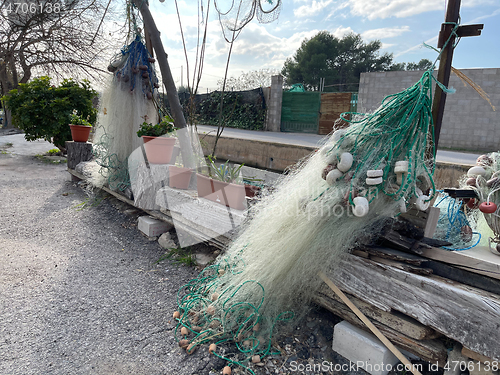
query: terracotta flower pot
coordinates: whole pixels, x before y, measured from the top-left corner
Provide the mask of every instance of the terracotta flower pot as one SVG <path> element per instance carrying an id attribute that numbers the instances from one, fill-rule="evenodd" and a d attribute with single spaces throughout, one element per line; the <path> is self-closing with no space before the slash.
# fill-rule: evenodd
<path id="1" fill-rule="evenodd" d="M 91 128 L 90 126 L 78 125 L 69 124 L 71 131 L 72 138 L 74 142 L 87 142 L 90 134 Z"/>
<path id="2" fill-rule="evenodd" d="M 202 197 L 206 198 L 206 197 L 214 192 L 213 180 L 212 179 L 201 174 L 197 173 L 196 175 L 197 179 L 197 187 L 198 197 Z"/>
<path id="3" fill-rule="evenodd" d="M 227 183 L 211 179 L 203 175 L 197 174 L 197 182 L 198 196 L 238 210 L 242 210 L 246 209 L 245 190 L 244 184 L 242 185 L 231 183 Z"/>
<path id="4" fill-rule="evenodd" d="M 184 168 L 175 166 L 170 164 L 169 169 L 169 186 L 173 188 L 182 189 L 188 189 L 190 182 L 192 174 L 192 170 L 188 168 Z"/>
<path id="5" fill-rule="evenodd" d="M 245 192 L 247 197 L 251 198 L 255 196 L 260 190 L 261 189 L 260 187 L 248 184 L 245 184 Z"/>
<path id="6" fill-rule="evenodd" d="M 173 149 L 175 144 L 176 138 L 168 137 L 158 137 L 142 136 L 146 153 L 147 159 L 150 164 L 168 164 L 171 159 Z"/>

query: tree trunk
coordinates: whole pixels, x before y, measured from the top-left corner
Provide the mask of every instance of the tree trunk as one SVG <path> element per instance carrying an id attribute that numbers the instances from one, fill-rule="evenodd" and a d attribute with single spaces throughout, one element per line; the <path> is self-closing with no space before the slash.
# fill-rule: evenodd
<path id="1" fill-rule="evenodd" d="M 142 15 L 145 28 L 150 34 L 152 46 L 156 52 L 158 62 L 164 85 L 167 91 L 167 97 L 171 108 L 175 126 L 180 129 L 186 128 L 186 123 L 174 81 L 171 72 L 163 45 L 160 38 L 160 35 L 146 1 L 133 0 L 135 4 L 138 8 Z M 192 147 L 187 132 L 181 131 L 178 134 L 183 160 L 186 167 L 193 168 L 194 164 Z"/>

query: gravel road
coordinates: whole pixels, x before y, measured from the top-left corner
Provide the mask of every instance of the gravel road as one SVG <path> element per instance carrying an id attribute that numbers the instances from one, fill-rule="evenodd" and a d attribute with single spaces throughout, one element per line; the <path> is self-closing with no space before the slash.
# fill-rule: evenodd
<path id="1" fill-rule="evenodd" d="M 0 375 L 93 374 L 102 375 L 192 375 L 221 374 L 226 362 L 208 353 L 206 345 L 190 356 L 179 348 L 174 338 L 172 313 L 176 308 L 176 294 L 179 288 L 199 273 L 193 268 L 171 263 L 167 260 L 156 263 L 165 252 L 156 241 L 150 240 L 137 230 L 137 218 L 141 212 L 109 196 L 96 200 L 90 199 L 76 183 L 72 182 L 65 165 L 45 162 L 33 156 L 53 147 L 47 142 L 34 145 L 0 133 Z M 305 320 L 274 341 L 274 347 L 281 353 L 266 358 L 261 364 L 251 366 L 256 375 L 273 374 L 316 374 L 316 371 L 296 371 L 297 367 L 323 363 L 348 365 L 348 361 L 331 350 L 333 325 L 340 320 L 327 311 L 315 307 Z M 341 371 L 347 375 L 366 375 L 361 369 L 353 371 Z M 241 368 L 233 367 L 233 375 L 247 373 Z"/>
<path id="2" fill-rule="evenodd" d="M 163 253 L 156 241 L 150 241 L 135 228 L 136 218 L 116 209 L 113 200 L 105 199 L 97 206 L 80 209 L 79 204 L 86 202 L 87 196 L 72 182 L 64 164 L 56 165 L 39 161 L 29 156 L 17 155 L 4 150 L 0 158 L 0 375 L 55 374 L 207 374 L 212 370 L 220 370 L 225 363 L 209 355 L 206 349 L 189 356 L 181 351 L 176 344 L 172 332 L 174 325 L 171 317 L 176 305 L 176 293 L 179 287 L 197 274 L 194 269 L 162 262 L 155 264 Z"/>

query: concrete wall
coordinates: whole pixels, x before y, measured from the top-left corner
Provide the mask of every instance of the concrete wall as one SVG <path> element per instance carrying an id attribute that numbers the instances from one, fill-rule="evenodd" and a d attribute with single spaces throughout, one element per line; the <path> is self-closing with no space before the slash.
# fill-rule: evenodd
<path id="1" fill-rule="evenodd" d="M 315 147 L 310 147 L 253 140 L 243 139 L 238 139 L 223 136 L 218 140 L 216 154 L 217 159 L 224 161 L 229 160 L 236 163 L 243 163 L 248 166 L 271 170 L 280 172 L 294 165 L 301 159 L 307 156 L 312 152 L 315 151 Z M 210 154 L 213 149 L 213 145 L 215 141 L 215 136 L 210 134 L 203 135 L 203 150 L 205 155 Z"/>
<path id="2" fill-rule="evenodd" d="M 483 89 L 489 96 L 492 104 L 498 111 L 494 111 L 488 102 L 479 96 L 477 92 L 468 85 L 465 85 L 453 72 L 450 78 L 450 86 L 456 88 L 456 94 L 448 94 L 446 104 L 439 144 L 439 148 L 448 148 L 478 152 L 485 152 L 498 151 L 500 147 L 500 68 L 493 68 L 489 69 L 465 69 L 461 71 Z M 387 95 L 399 92 L 417 82 L 421 77 L 422 71 L 396 71 L 397 72 L 361 73 L 359 92 L 358 112 L 374 111 L 380 104 L 382 99 Z"/>
<path id="3" fill-rule="evenodd" d="M 283 81 L 283 76 L 279 75 L 271 76 L 271 85 L 270 90 L 268 90 L 266 94 L 267 114 L 266 112 L 265 130 L 270 131 L 279 132 L 281 124 L 281 109 L 282 103 Z"/>

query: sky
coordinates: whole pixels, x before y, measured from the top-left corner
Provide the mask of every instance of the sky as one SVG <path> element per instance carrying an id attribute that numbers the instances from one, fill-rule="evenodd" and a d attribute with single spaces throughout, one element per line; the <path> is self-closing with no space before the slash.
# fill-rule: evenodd
<path id="1" fill-rule="evenodd" d="M 292 57 L 305 38 L 310 38 L 322 31 L 327 31 L 340 38 L 350 32 L 360 34 L 365 42 L 379 39 L 382 43 L 381 53 L 393 53 L 394 62 L 417 62 L 423 58 L 435 61 L 438 52 L 423 46 L 423 42 L 436 47 L 438 33 L 445 16 L 447 0 L 284 0 L 278 19 L 271 23 L 260 23 L 255 19 L 245 26 L 234 43 L 227 77 L 237 77 L 243 73 L 262 69 L 281 70 L 286 59 Z M 484 23 L 482 36 L 462 38 L 454 52 L 453 66 L 458 69 L 481 68 L 500 68 L 500 0 L 463 0 L 461 7 L 461 24 Z M 186 72 L 187 68 L 174 0 L 150 0 L 150 9 L 160 33 L 177 87 L 187 84 Z M 199 93 L 217 89 L 217 82 L 223 78 L 230 44 L 224 40 L 214 3 L 212 1 L 208 20 L 208 32 L 203 73 Z M 177 0 L 186 44 L 191 80 L 196 54 L 199 0 Z M 218 8 L 226 12 L 232 0 L 218 0 Z M 261 0 L 264 9 L 269 9 L 268 2 L 277 0 Z M 207 6 L 207 0 L 202 0 L 205 11 Z"/>

